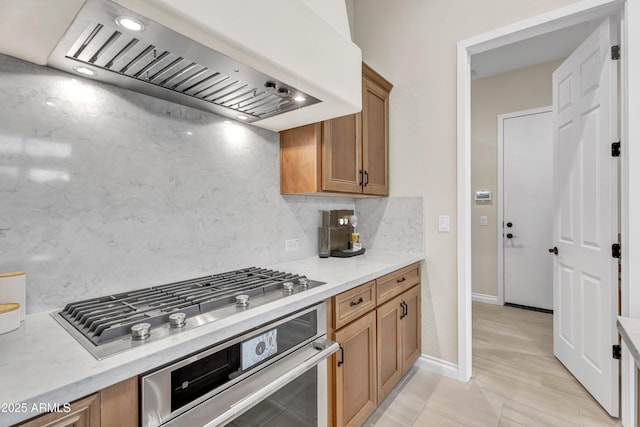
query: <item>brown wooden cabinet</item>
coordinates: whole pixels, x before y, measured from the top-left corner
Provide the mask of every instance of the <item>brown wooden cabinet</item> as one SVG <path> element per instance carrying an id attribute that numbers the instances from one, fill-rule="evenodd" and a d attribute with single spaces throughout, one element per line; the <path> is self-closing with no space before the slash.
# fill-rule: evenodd
<path id="1" fill-rule="evenodd" d="M 96 427 L 100 426 L 100 398 L 99 393 L 96 393 L 71 403 L 69 412 L 50 412 L 18 426 L 22 427 Z"/>
<path id="2" fill-rule="evenodd" d="M 378 405 L 382 401 L 396 384 L 415 362 L 420 355 L 420 286 L 415 286 L 409 290 L 378 307 L 377 312 L 377 333 L 378 347 L 377 351 L 378 365 Z"/>
<path id="3" fill-rule="evenodd" d="M 363 93 L 362 112 L 300 127 L 280 132 L 281 145 L 280 150 L 281 194 L 311 194 L 316 193 L 357 194 L 387 196 L 389 192 L 388 156 L 389 110 L 388 98 L 392 85 L 367 65 L 363 63 L 362 95 Z"/>
<path id="4" fill-rule="evenodd" d="M 419 357 L 421 343 L 420 318 L 420 264 L 413 264 L 335 296 L 328 303 L 332 315 L 328 322 L 328 329 L 331 333 L 332 339 L 340 344 L 341 348 L 335 356 L 328 370 L 329 395 L 333 397 L 330 407 L 329 419 L 336 427 L 347 426 L 357 427 L 363 423 Z"/>
<path id="5" fill-rule="evenodd" d="M 377 408 L 376 385 L 376 319 L 375 312 L 371 312 L 341 329 L 333 333 L 333 340 L 339 343 L 341 348 L 336 356 L 335 379 L 336 388 L 335 399 L 335 427 L 351 426 L 360 426 L 373 412 Z"/>
<path id="6" fill-rule="evenodd" d="M 406 292 L 377 308 L 377 385 L 378 405 L 384 399 L 399 380 L 415 362 L 419 356 L 421 339 L 420 332 L 420 286 L 415 286 Z"/>
<path id="7" fill-rule="evenodd" d="M 138 387 L 137 376 L 113 385 L 93 394 L 72 402 L 69 411 L 52 412 L 36 417 L 15 427 L 136 427 L 138 423 Z"/>
<path id="8" fill-rule="evenodd" d="M 402 295 L 402 300 L 405 306 L 405 310 L 404 317 L 401 317 L 402 333 L 402 373 L 405 374 L 416 361 L 421 353 L 421 297 L 420 286 L 415 286 Z"/>

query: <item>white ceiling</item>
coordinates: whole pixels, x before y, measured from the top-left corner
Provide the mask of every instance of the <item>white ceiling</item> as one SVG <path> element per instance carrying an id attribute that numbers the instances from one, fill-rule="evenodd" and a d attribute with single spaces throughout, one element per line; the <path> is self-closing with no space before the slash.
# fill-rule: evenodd
<path id="1" fill-rule="evenodd" d="M 505 46 L 473 55 L 471 61 L 472 79 L 478 79 L 522 68 L 568 57 L 573 50 L 594 30 L 601 20 L 583 23 Z"/>

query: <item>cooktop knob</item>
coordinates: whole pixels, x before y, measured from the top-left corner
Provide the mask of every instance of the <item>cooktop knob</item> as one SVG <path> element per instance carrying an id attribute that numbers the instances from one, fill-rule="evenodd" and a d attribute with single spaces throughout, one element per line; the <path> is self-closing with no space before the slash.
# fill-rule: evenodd
<path id="1" fill-rule="evenodd" d="M 307 288 L 309 280 L 305 277 L 302 277 L 298 279 L 299 284 L 302 285 L 303 288 Z"/>
<path id="2" fill-rule="evenodd" d="M 131 328 L 131 334 L 133 340 L 143 340 L 149 337 L 151 329 L 151 324 L 147 323 L 140 323 L 134 324 Z"/>
<path id="3" fill-rule="evenodd" d="M 241 307 L 245 307 L 248 306 L 249 302 L 249 295 L 242 294 L 244 295 L 238 295 L 234 298 L 236 298 L 236 305 Z"/>
<path id="4" fill-rule="evenodd" d="M 181 328 L 185 326 L 186 324 L 186 314 L 181 312 L 176 312 L 178 313 L 172 313 L 169 317 L 169 323 L 170 328 Z"/>
<path id="5" fill-rule="evenodd" d="M 284 292 L 291 293 L 293 292 L 294 284 L 293 282 L 284 282 L 283 285 Z"/>

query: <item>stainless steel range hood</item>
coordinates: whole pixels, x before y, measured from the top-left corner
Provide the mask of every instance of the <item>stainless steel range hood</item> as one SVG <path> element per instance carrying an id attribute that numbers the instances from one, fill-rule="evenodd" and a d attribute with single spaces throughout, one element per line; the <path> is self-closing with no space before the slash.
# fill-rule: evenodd
<path id="1" fill-rule="evenodd" d="M 287 82 L 270 77 L 255 69 L 239 62 L 145 17 L 107 0 L 87 0 L 73 22 L 48 59 L 47 65 L 65 71 L 87 75 L 91 78 L 164 99 L 205 110 L 250 123 L 297 110 L 322 102 L 317 98 Z M 126 22 L 122 22 L 123 17 L 129 18 L 141 27 L 139 32 L 126 28 Z"/>

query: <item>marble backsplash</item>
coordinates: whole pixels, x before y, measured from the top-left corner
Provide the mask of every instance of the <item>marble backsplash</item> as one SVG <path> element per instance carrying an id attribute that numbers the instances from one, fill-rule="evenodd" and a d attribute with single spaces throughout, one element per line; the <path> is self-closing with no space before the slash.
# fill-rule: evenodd
<path id="1" fill-rule="evenodd" d="M 30 313 L 53 309 L 72 301 L 254 265 L 259 266 L 316 255 L 320 209 L 357 209 L 362 222 L 361 231 L 376 249 L 418 249 L 422 242 L 422 201 L 399 199 L 357 200 L 345 198 L 283 196 L 279 194 L 279 134 L 236 122 L 212 114 L 0 55 L 0 252 L 0 271 L 27 271 L 27 309 Z M 300 251 L 285 253 L 285 239 L 300 239 Z M 417 237 L 411 245 L 396 241 L 396 236 Z M 398 234 L 392 231 L 396 217 L 401 218 Z"/>
<path id="2" fill-rule="evenodd" d="M 364 247 L 375 250 L 397 251 L 413 253 L 425 253 L 423 232 L 424 228 L 423 197 L 391 197 L 387 198 L 355 199 L 355 209 L 360 218 L 358 227 Z"/>

